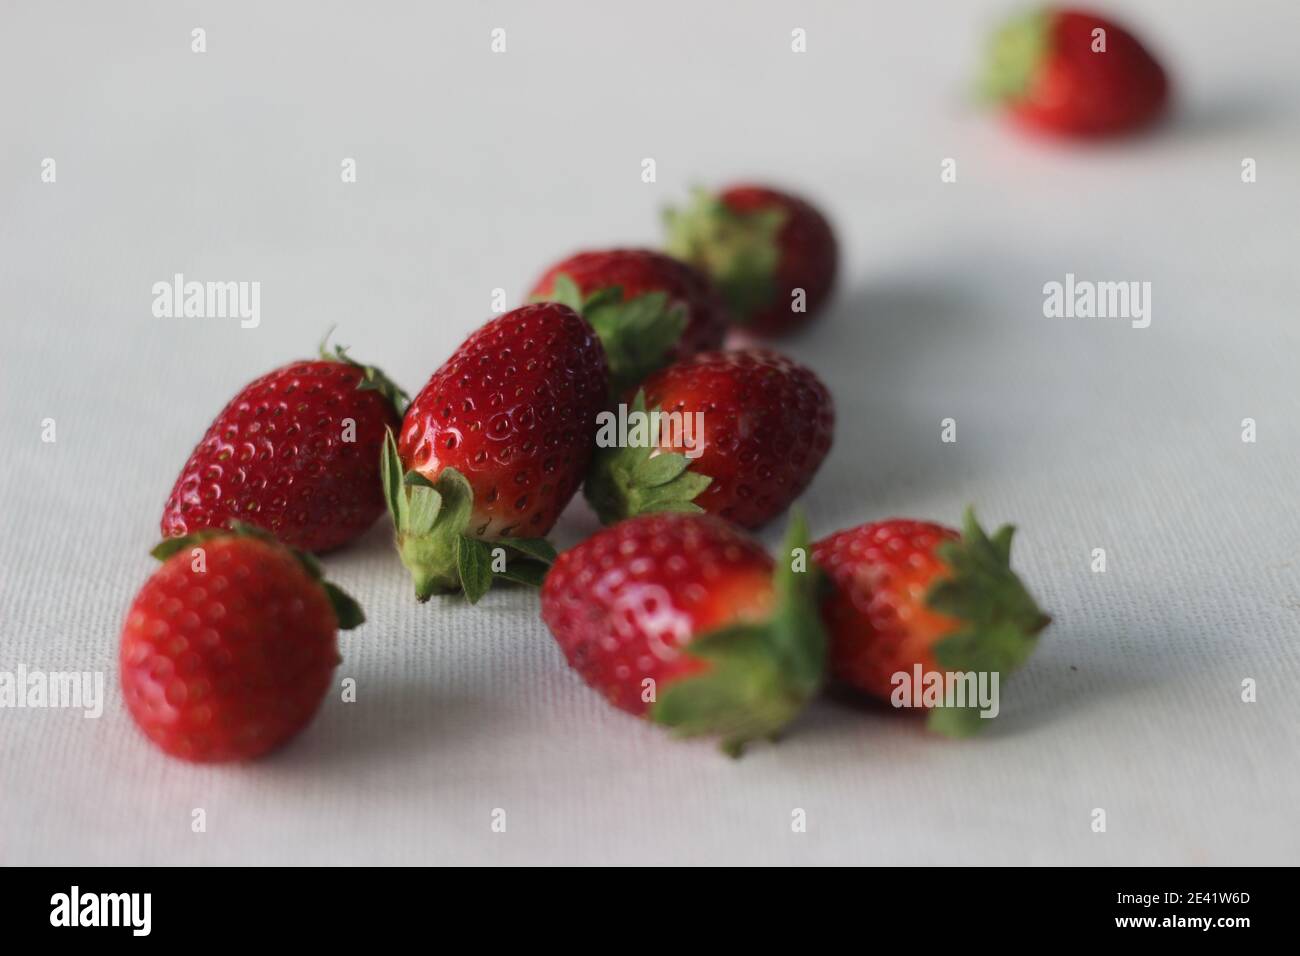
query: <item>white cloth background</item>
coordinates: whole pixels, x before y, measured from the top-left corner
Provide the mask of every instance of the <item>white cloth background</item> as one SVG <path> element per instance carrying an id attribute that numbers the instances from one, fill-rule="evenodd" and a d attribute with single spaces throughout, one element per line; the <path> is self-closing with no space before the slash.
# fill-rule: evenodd
<path id="1" fill-rule="evenodd" d="M 113 696 L 99 721 L 61 710 L 0 710 L 0 861 L 9 863 L 488 862 L 1236 863 L 1298 861 L 1300 417 L 1296 390 L 1300 7 L 1290 2 L 1128 4 L 1130 18 L 1167 60 L 1178 84 L 1177 118 L 1157 135 L 1111 146 L 1060 146 L 1019 137 L 966 98 L 984 35 L 1003 3 L 663 3 L 306 4 L 6 4 L 0 19 L 0 274 L 3 378 L 0 668 L 104 670 Z M 748 175 L 804 190 L 832 213 L 844 246 L 843 280 L 833 307 L 813 329 L 781 346 L 823 375 L 839 403 L 837 444 L 803 502 L 815 534 L 898 513 L 955 522 L 970 501 L 987 523 L 1018 522 L 1015 562 L 1055 621 L 1030 664 L 1003 687 L 1003 714 L 982 740 L 935 740 L 909 717 L 822 700 L 777 747 L 759 746 L 737 763 L 611 711 L 567 669 L 529 594 L 501 591 L 473 610 L 452 599 L 417 606 L 383 528 L 327 561 L 328 573 L 363 603 L 370 623 L 341 641 L 358 702 L 328 701 L 312 727 L 282 753 L 252 766 L 196 767 L 166 759 L 143 741 L 122 709 L 114 665 L 122 613 L 148 573 L 161 505 L 181 464 L 217 409 L 248 379 L 313 349 L 325 329 L 414 391 L 488 313 L 496 286 L 516 305 L 544 265 L 578 248 L 657 240 L 659 208 L 688 190 Z M 234 320 L 153 319 L 151 285 L 178 272 L 199 280 L 260 280 L 262 325 L 242 331 Z M 1042 285 L 1065 277 L 1153 282 L 1152 324 L 1043 318 Z M 566 547 L 596 526 L 577 501 L 556 532 Z M 489 53 L 491 28 L 507 29 L 507 54 Z M 942 418 L 958 420 L 958 443 L 940 444 Z M 790 53 L 792 28 L 808 30 L 808 53 Z M 1240 182 L 1242 158 L 1258 160 L 1258 183 Z M 191 28 L 207 29 L 207 54 L 191 53 Z M 357 159 L 358 183 L 339 181 L 344 157 Z M 958 182 L 940 183 L 943 158 L 957 159 Z M 657 160 L 658 182 L 640 182 L 642 158 Z M 57 160 L 57 183 L 40 182 L 42 158 Z M 1093 807 L 1108 811 L 1107 833 L 1090 831 Z M 1240 702 L 1245 677 L 1258 681 L 1258 703 Z M 807 811 L 808 833 L 791 833 L 792 809 Z M 41 443 L 42 419 L 57 420 L 57 442 Z M 490 831 L 492 809 L 507 810 L 507 832 Z M 192 809 L 206 810 L 207 833 L 191 833 Z M 1258 442 L 1240 440 L 1245 417 L 1258 421 Z M 1088 567 L 1096 547 L 1107 550 L 1106 574 Z"/>

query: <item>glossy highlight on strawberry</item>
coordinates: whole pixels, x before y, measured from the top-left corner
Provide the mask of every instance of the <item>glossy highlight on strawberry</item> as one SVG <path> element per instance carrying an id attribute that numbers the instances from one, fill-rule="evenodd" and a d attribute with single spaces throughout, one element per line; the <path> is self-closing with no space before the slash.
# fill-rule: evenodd
<path id="1" fill-rule="evenodd" d="M 331 357 L 291 363 L 264 375 L 243 388 L 217 416 L 182 469 L 162 512 L 161 531 L 165 537 L 180 536 L 239 520 L 262 527 L 293 548 L 320 552 L 340 547 L 364 533 L 384 511 L 384 501 L 376 464 L 387 427 L 397 427 L 406 396 L 376 369 L 352 361 L 341 347 Z"/>
<path id="2" fill-rule="evenodd" d="M 397 441 L 382 455 L 384 488 L 397 533 L 397 547 L 413 577 L 421 601 L 437 591 L 463 590 L 474 601 L 488 588 L 492 575 L 484 571 L 493 557 L 490 545 L 499 544 L 521 558 L 549 560 L 550 547 L 541 541 L 580 485 L 594 446 L 595 420 L 608 399 L 608 371 L 604 353 L 591 327 L 569 307 L 550 302 L 527 305 L 490 321 L 468 337 L 410 404 Z M 519 572 L 532 581 L 533 570 Z"/>

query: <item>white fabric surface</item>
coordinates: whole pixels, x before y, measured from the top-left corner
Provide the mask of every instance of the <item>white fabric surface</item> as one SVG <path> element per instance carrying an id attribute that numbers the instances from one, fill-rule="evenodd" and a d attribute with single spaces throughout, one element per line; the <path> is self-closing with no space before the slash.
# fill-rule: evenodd
<path id="1" fill-rule="evenodd" d="M 0 17 L 0 281 L 4 347 L 0 669 L 104 670 L 112 695 L 99 721 L 64 710 L 0 710 L 0 863 L 705 863 L 1250 863 L 1298 861 L 1300 421 L 1296 398 L 1300 6 L 1290 2 L 1124 4 L 1176 73 L 1178 119 L 1155 136 L 1112 146 L 1064 147 L 1021 138 L 965 100 L 983 34 L 1003 3 L 715 3 L 650 4 L 6 4 Z M 568 670 L 527 593 L 494 593 L 476 610 L 450 599 L 418 607 L 382 526 L 326 567 L 366 608 L 369 624 L 344 638 L 342 675 L 358 679 L 357 703 L 330 699 L 311 728 L 281 754 L 251 766 L 202 768 L 165 759 L 135 732 L 116 691 L 116 646 L 124 608 L 149 572 L 161 506 L 179 467 L 216 410 L 248 379 L 313 349 L 325 328 L 414 391 L 488 311 L 491 289 L 503 286 L 515 305 L 545 264 L 580 247 L 656 241 L 659 208 L 696 184 L 744 176 L 780 181 L 812 195 L 833 214 L 846 253 L 839 296 L 821 323 L 782 346 L 822 374 L 839 402 L 837 443 L 804 501 L 815 534 L 898 513 L 955 522 L 970 501 L 987 523 L 1018 522 L 1015 562 L 1055 621 L 1030 664 L 1003 687 L 1003 715 L 981 740 L 935 740 L 906 716 L 822 700 L 777 747 L 758 747 L 738 762 L 611 711 Z M 178 271 L 193 279 L 261 281 L 261 326 L 220 319 L 153 319 L 151 287 Z M 1043 317 L 1042 285 L 1065 277 L 1153 282 L 1153 323 Z M 596 527 L 577 501 L 556 532 L 565 547 Z M 489 30 L 507 28 L 508 53 L 489 53 Z M 957 418 L 958 443 L 940 444 L 939 421 Z M 808 54 L 789 52 L 792 28 L 808 29 Z M 958 183 L 939 182 L 942 158 L 957 158 Z M 340 183 L 342 158 L 356 157 L 359 182 Z M 207 29 L 208 53 L 190 52 L 192 27 Z M 640 182 L 641 158 L 657 159 L 658 182 Z M 40 182 L 42 158 L 57 159 L 57 183 Z M 1258 160 L 1258 183 L 1239 181 L 1246 156 Z M 1258 681 L 1258 703 L 1240 702 L 1244 677 Z M 1089 570 L 1094 547 L 1107 549 L 1107 573 Z M 792 809 L 807 811 L 808 833 L 791 833 Z M 1244 417 L 1258 420 L 1258 442 L 1241 442 Z M 1094 807 L 1108 811 L 1107 833 L 1090 831 Z M 57 420 L 57 443 L 40 442 L 45 417 Z M 507 810 L 507 832 L 491 832 L 493 808 Z M 191 833 L 191 810 L 202 807 L 208 832 Z"/>

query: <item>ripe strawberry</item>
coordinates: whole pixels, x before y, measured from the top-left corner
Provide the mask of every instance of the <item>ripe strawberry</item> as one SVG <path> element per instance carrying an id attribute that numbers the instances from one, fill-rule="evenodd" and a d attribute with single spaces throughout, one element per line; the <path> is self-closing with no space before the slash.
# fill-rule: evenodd
<path id="1" fill-rule="evenodd" d="M 386 428 L 397 426 L 407 396 L 378 370 L 352 361 L 340 346 L 331 358 L 322 348 L 320 360 L 293 362 L 262 376 L 242 389 L 217 416 L 180 472 L 163 512 L 160 529 L 165 537 L 180 536 L 203 529 L 221 527 L 235 518 L 264 528 L 292 547 L 318 552 L 336 548 L 363 534 L 385 510 L 376 464 Z"/>
<path id="2" fill-rule="evenodd" d="M 180 538 L 165 539 L 152 553 L 164 562 L 138 593 L 127 615 L 120 648 L 121 681 L 127 708 L 139 728 L 166 753 L 193 762 L 214 762 L 253 759 L 281 745 L 307 726 L 322 701 L 338 663 L 337 630 L 354 628 L 365 620 L 354 600 L 321 578 L 320 568 L 311 556 L 290 550 L 260 529 L 237 523 L 233 530 L 213 529 Z"/>
<path id="3" fill-rule="evenodd" d="M 399 444 L 390 434 L 383 449 L 382 480 L 401 558 L 413 577 L 418 600 L 427 600 L 434 591 L 462 590 L 473 603 L 490 587 L 494 575 L 537 585 L 555 553 L 543 539 L 581 483 L 592 452 L 596 416 L 608 400 L 609 386 L 605 355 L 590 326 L 570 308 L 553 302 L 527 305 L 492 320 L 470 335 L 413 400 L 402 424 Z"/>
<path id="4" fill-rule="evenodd" d="M 1020 16 L 1004 25 L 994 38 L 985 84 L 988 94 L 1004 102 L 1019 121 L 1040 131 L 1082 137 L 1096 137 L 1127 132 L 1151 123 L 1165 108 L 1170 94 L 1166 72 L 1134 36 L 1116 24 L 1087 12 L 1047 7 Z"/>
<path id="5" fill-rule="evenodd" d="M 734 185 L 713 196 L 700 190 L 686 211 L 669 210 L 666 214 L 668 252 L 699 267 L 715 281 L 731 311 L 733 320 L 761 335 L 779 335 L 810 321 L 828 299 L 837 272 L 838 248 L 834 233 L 824 216 L 808 202 L 797 197 L 758 185 Z"/>
<path id="6" fill-rule="evenodd" d="M 577 310 L 593 327 L 605 348 L 615 392 L 620 393 L 667 363 L 722 344 L 726 328 L 724 306 L 707 278 L 685 263 L 656 251 L 631 249 L 581 252 L 551 267 L 536 284 L 530 296 L 536 300 L 554 299 Z"/>
<path id="7" fill-rule="evenodd" d="M 821 685 L 825 661 L 825 636 L 816 611 L 816 570 L 806 563 L 807 535 L 801 519 L 792 523 L 784 556 L 777 566 L 756 541 L 724 522 L 710 516 L 663 514 L 630 519 L 600 532 L 558 557 L 544 581 L 541 614 L 573 668 L 616 707 L 671 727 L 681 736 L 722 735 L 726 751 L 736 755 L 749 740 L 772 736 L 794 718 Z"/>
<path id="8" fill-rule="evenodd" d="M 1010 673 L 1028 658 L 1049 618 L 1041 612 L 1009 565 L 1013 526 L 1004 526 L 990 539 L 968 509 L 961 534 L 937 524 L 896 518 L 841 531 L 813 544 L 813 557 L 831 583 L 821 609 L 830 638 L 831 675 L 877 698 L 890 700 L 895 673 L 911 674 L 918 664 L 924 673 L 945 671 Z M 929 719 L 931 728 L 956 737 L 974 732 L 982 723 L 974 709 L 934 708 Z"/>
<path id="9" fill-rule="evenodd" d="M 605 524 L 631 515 L 660 511 L 709 512 L 748 528 L 757 528 L 785 510 L 809 484 L 831 446 L 834 422 L 833 404 L 828 390 L 813 372 L 768 349 L 700 353 L 664 369 L 647 379 L 632 405 L 633 412 L 659 412 L 654 428 L 641 436 L 629 428 L 625 447 L 614 447 L 613 422 L 608 420 L 597 434 L 598 451 L 584 493 Z"/>

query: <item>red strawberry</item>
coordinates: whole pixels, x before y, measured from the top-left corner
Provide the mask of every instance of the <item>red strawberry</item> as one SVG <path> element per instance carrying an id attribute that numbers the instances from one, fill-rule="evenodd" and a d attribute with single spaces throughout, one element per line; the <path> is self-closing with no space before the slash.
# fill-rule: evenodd
<path id="1" fill-rule="evenodd" d="M 474 602 L 489 588 L 494 575 L 537 585 L 554 552 L 541 537 L 549 531 L 583 479 L 592 451 L 596 416 L 608 400 L 609 386 L 605 355 L 590 326 L 569 307 L 555 303 L 527 305 L 492 320 L 473 333 L 432 377 L 412 403 L 401 426 L 400 445 L 390 435 L 385 444 L 382 477 L 400 554 L 414 581 L 418 600 L 427 600 L 434 591 L 462 590 Z"/>
<path id="2" fill-rule="evenodd" d="M 352 361 L 341 347 L 318 360 L 297 362 L 281 367 L 247 385 L 220 412 L 184 466 L 165 505 L 161 523 L 162 535 L 171 537 L 223 526 L 234 518 L 265 528 L 289 546 L 318 552 L 336 548 L 363 534 L 384 511 L 384 500 L 376 466 L 386 428 L 397 426 L 406 395 L 376 369 Z"/>
<path id="3" fill-rule="evenodd" d="M 636 383 L 669 362 L 722 344 L 726 326 L 723 304 L 707 278 L 688 265 L 669 256 L 649 250 L 617 249 L 579 253 L 551 267 L 535 285 L 530 297 L 540 300 L 553 299 L 574 308 L 592 325 L 605 348 L 616 393 Z"/>
<path id="4" fill-rule="evenodd" d="M 1110 21 L 1089 13 L 1048 7 L 1022 15 L 1006 24 L 995 36 L 985 84 L 990 95 L 1005 102 L 1018 121 L 1039 130 L 1072 136 L 1095 137 L 1127 132 L 1149 124 L 1165 109 L 1169 96 L 1169 82 L 1162 67 L 1133 35 Z"/>
<path id="5" fill-rule="evenodd" d="M 674 728 L 680 735 L 721 734 L 727 752 L 736 753 L 750 740 L 773 735 L 792 720 L 821 685 L 825 656 L 825 637 L 816 612 L 816 573 L 807 562 L 807 536 L 801 521 L 793 522 L 784 557 L 776 566 L 758 543 L 726 523 L 710 516 L 663 514 L 630 519 L 598 533 L 558 557 L 544 581 L 541 614 L 573 668 L 616 707 Z"/>
<path id="6" fill-rule="evenodd" d="M 359 606 L 340 590 L 322 580 L 319 566 L 308 555 L 291 551 L 262 530 L 238 523 L 235 530 L 208 530 L 182 538 L 165 539 L 152 553 L 165 562 L 141 588 L 127 615 L 120 648 L 121 681 L 128 710 L 140 729 L 167 754 L 199 763 L 255 759 L 286 742 L 309 723 L 324 698 L 338 662 L 337 630 L 357 627 L 364 619 Z"/>
<path id="7" fill-rule="evenodd" d="M 785 510 L 807 486 L 831 447 L 834 422 L 833 404 L 828 390 L 813 372 L 768 349 L 700 353 L 650 376 L 633 404 L 631 412 L 661 412 L 654 430 L 638 435 L 632 428 L 635 415 L 626 415 L 629 426 L 624 447 L 612 447 L 619 437 L 613 411 L 603 415 L 596 441 L 600 447 L 585 489 L 588 498 L 604 523 L 632 515 L 666 510 L 714 513 L 747 528 L 757 528 Z"/>
<path id="8" fill-rule="evenodd" d="M 1028 658 L 1042 629 L 1049 623 L 1009 565 L 1013 528 L 1005 525 L 990 539 L 968 509 L 961 534 L 940 525 L 898 518 L 841 531 L 813 544 L 813 558 L 832 584 L 823 603 L 823 618 L 830 636 L 831 675 L 875 697 L 890 700 L 895 688 L 894 675 L 951 671 L 1008 674 Z M 949 707 L 931 710 L 930 727 L 951 735 L 967 735 L 982 726 L 976 710 Z"/>
<path id="9" fill-rule="evenodd" d="M 778 335 L 803 325 L 817 313 L 829 297 L 837 272 L 838 250 L 835 236 L 825 217 L 809 203 L 797 197 L 758 185 L 733 185 L 715 196 L 699 191 L 692 205 L 682 212 L 667 211 L 668 252 L 699 267 L 716 282 L 736 322 L 762 335 Z"/>

